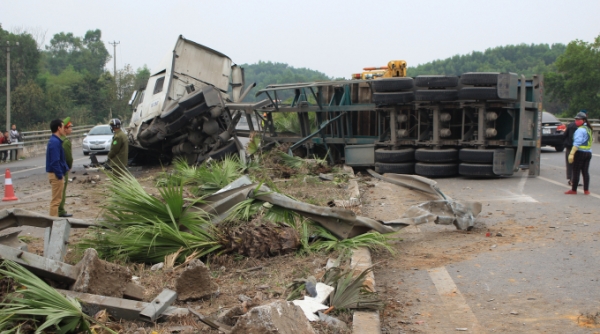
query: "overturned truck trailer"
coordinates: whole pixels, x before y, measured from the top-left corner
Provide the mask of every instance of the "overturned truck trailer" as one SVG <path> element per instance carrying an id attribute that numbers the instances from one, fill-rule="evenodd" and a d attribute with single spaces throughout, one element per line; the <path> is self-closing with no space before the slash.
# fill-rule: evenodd
<path id="1" fill-rule="evenodd" d="M 254 85 L 244 88 L 244 77 L 243 70 L 224 54 L 179 36 L 174 49 L 166 55 L 158 67 L 152 69 L 151 75 L 145 88 L 134 93 L 130 102 L 133 112 L 130 123 L 127 129 L 130 142 L 130 160 L 143 159 L 150 156 L 169 158 L 177 156 L 185 157 L 189 163 L 200 162 L 209 157 L 218 158 L 235 153 L 242 148 L 235 135 L 235 127 L 244 109 L 251 111 L 267 103 L 249 104 L 239 103 Z"/>
<path id="2" fill-rule="evenodd" d="M 528 169 L 529 175 L 536 176 L 540 172 L 541 104 L 542 80 L 538 76 L 528 79 L 513 73 L 492 73 L 474 72 L 456 76 L 430 75 L 426 76 L 306 83 L 291 85 L 271 85 L 258 92 L 256 96 L 266 96 L 273 104 L 266 108 L 266 124 L 263 138 L 267 141 L 291 142 L 290 154 L 306 148 L 308 154 L 320 145 L 327 150 L 332 160 L 343 160 L 347 165 L 360 167 L 375 166 L 375 170 L 380 173 L 414 174 L 430 177 L 461 175 L 472 177 L 510 176 L 519 169 Z M 277 133 L 272 121 L 277 113 L 296 112 L 300 124 L 301 132 L 293 135 Z M 291 89 L 294 97 L 290 105 L 279 104 L 278 96 Z"/>
<path id="3" fill-rule="evenodd" d="M 172 53 L 153 71 L 146 88 L 132 98 L 133 114 L 128 131 L 132 146 L 147 153 L 152 152 L 169 157 L 184 156 L 190 163 L 202 161 L 208 157 L 218 158 L 242 149 L 236 135 L 248 136 L 253 132 L 260 132 L 265 142 L 292 143 L 289 153 L 300 152 L 310 155 L 321 148 L 332 162 L 341 162 L 358 167 L 373 167 L 380 173 L 416 174 L 428 177 L 460 175 L 475 177 L 509 176 L 521 168 L 529 170 L 530 175 L 539 175 L 540 157 L 542 79 L 536 76 L 527 79 L 514 73 L 473 72 L 457 76 L 433 76 L 401 77 L 367 80 L 349 80 L 271 85 L 255 93 L 264 100 L 256 103 L 240 103 L 254 85 L 244 86 L 244 71 L 223 54 L 188 40 L 180 36 Z M 280 132 L 273 121 L 284 113 L 293 113 L 301 127 L 298 133 Z M 293 95 L 290 103 L 281 103 L 281 96 Z M 240 119 L 245 123 L 243 127 L 237 126 Z"/>

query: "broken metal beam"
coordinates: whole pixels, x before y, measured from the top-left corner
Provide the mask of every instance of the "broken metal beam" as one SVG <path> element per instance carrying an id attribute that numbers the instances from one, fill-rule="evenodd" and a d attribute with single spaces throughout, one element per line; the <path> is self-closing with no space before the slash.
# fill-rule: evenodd
<path id="1" fill-rule="evenodd" d="M 168 289 L 164 289 L 159 295 L 140 312 L 140 318 L 145 321 L 153 322 L 175 301 L 177 297 L 177 293 L 175 291 Z"/>
<path id="2" fill-rule="evenodd" d="M 50 259 L 58 261 L 63 261 L 67 251 L 67 248 L 70 231 L 70 225 L 67 220 L 59 220 L 53 222 L 53 226 L 50 232 L 50 237 L 48 241 L 45 240 L 45 246 L 47 242 L 47 247 L 44 248 L 44 256 Z"/>
<path id="3" fill-rule="evenodd" d="M 112 316 L 119 319 L 128 320 L 141 320 L 148 321 L 148 319 L 140 317 L 140 312 L 150 305 L 149 303 L 118 298 L 77 292 L 66 290 L 56 289 L 63 295 L 79 300 L 82 304 L 84 313 L 92 316 L 101 310 L 105 310 Z M 162 314 L 162 316 L 168 317 L 173 316 L 183 316 L 190 313 L 187 309 L 168 306 Z"/>
<path id="4" fill-rule="evenodd" d="M 23 251 L 4 245 L 0 245 L 0 259 L 13 261 L 23 266 L 35 274 L 39 276 L 68 283 L 73 283 L 77 279 L 78 269 L 74 266 L 31 253 Z"/>
<path id="5" fill-rule="evenodd" d="M 52 227 L 54 221 L 59 219 L 55 217 L 17 208 L 13 208 L 7 209 L 0 210 L 0 231 L 7 228 L 25 225 L 44 228 Z M 74 228 L 87 228 L 93 226 L 98 226 L 92 221 L 83 220 L 81 219 L 67 218 L 66 221 Z"/>

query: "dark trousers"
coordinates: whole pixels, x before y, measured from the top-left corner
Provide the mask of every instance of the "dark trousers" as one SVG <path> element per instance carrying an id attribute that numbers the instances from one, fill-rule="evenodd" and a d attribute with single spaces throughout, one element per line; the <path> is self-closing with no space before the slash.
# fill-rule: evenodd
<path id="1" fill-rule="evenodd" d="M 0 151 L 0 160 L 6 162 L 7 158 L 8 155 L 10 151 Z"/>
<path id="2" fill-rule="evenodd" d="M 592 156 L 592 152 L 585 152 L 577 151 L 574 158 L 572 175 L 571 182 L 572 180 L 572 190 L 576 192 L 579 182 L 580 178 L 580 174 L 584 175 L 583 176 L 584 191 L 588 191 L 590 182 L 589 167 L 591 160 Z"/>
<path id="3" fill-rule="evenodd" d="M 572 147 L 573 146 L 565 146 L 565 153 L 566 171 L 566 177 L 568 180 L 572 180 L 573 165 L 568 161 L 568 157 L 571 151 Z"/>

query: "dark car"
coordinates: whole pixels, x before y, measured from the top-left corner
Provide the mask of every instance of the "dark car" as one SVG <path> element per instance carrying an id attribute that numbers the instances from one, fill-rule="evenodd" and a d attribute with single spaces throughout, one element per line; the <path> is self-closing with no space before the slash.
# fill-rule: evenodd
<path id="1" fill-rule="evenodd" d="M 554 115 L 548 112 L 542 112 L 542 137 L 541 146 L 553 146 L 557 152 L 561 152 L 564 150 L 563 137 L 566 127 L 562 122 L 557 119 Z"/>

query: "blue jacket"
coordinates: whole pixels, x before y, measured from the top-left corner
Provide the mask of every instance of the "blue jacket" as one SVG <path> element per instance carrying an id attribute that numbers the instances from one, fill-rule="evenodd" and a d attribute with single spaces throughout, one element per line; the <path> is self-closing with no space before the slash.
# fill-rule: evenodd
<path id="1" fill-rule="evenodd" d="M 52 134 L 51 138 L 49 140 L 47 145 L 46 156 L 46 172 L 56 174 L 57 179 L 61 180 L 66 172 L 69 170 L 66 160 L 64 150 L 62 146 L 62 140 L 56 135 Z"/>

